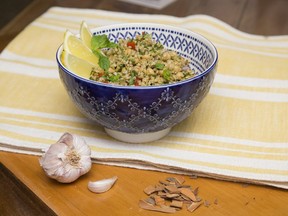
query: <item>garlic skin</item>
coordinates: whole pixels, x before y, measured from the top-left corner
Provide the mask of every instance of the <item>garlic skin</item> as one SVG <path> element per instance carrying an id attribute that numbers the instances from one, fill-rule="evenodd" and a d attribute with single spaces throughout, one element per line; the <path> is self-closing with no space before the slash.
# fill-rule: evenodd
<path id="1" fill-rule="evenodd" d="M 105 179 L 101 180 L 92 182 L 90 181 L 88 184 L 88 189 L 93 192 L 96 193 L 103 193 L 107 191 L 112 188 L 112 187 L 117 180 L 119 178 L 116 176 L 111 177 L 113 178 Z"/>
<path id="2" fill-rule="evenodd" d="M 90 170 L 92 165 L 91 158 L 91 151 L 85 140 L 78 136 L 68 133 L 64 133 L 56 143 L 51 145 L 47 151 L 43 155 L 40 160 L 40 164 L 44 170 L 47 176 L 56 180 L 62 183 L 70 183 L 74 181 L 86 173 Z"/>

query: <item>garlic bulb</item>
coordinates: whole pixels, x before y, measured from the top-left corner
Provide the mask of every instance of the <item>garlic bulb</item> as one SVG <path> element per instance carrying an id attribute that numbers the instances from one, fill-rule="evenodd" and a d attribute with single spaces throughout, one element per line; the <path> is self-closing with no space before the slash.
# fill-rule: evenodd
<path id="1" fill-rule="evenodd" d="M 40 160 L 40 164 L 43 168 L 46 174 L 50 177 L 60 182 L 65 183 L 69 183 L 75 181 L 77 178 L 86 173 L 91 169 L 91 157 L 90 159 L 91 152 L 90 148 L 82 138 L 72 134 L 68 133 L 64 133 L 58 141 L 54 144 L 52 144 L 42 157 Z"/>
<path id="2" fill-rule="evenodd" d="M 113 176 L 112 178 L 106 179 L 101 180 L 92 182 L 90 181 L 88 184 L 88 189 L 93 192 L 98 193 L 103 193 L 109 190 L 114 184 L 118 178 L 117 176 Z"/>

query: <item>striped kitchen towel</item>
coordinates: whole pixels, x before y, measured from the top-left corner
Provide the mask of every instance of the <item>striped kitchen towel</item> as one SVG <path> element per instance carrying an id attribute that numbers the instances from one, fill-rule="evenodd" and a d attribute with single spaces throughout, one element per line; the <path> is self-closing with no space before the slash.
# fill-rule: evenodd
<path id="1" fill-rule="evenodd" d="M 82 136 L 91 147 L 93 161 L 106 164 L 187 174 L 194 174 L 228 180 L 265 184 L 288 189 L 288 36 L 276 36 L 266 37 L 243 33 L 212 17 L 201 15 L 196 15 L 180 18 L 161 15 L 130 14 L 90 9 L 77 9 L 53 7 L 25 28 L 2 52 L 0 58 L 0 150 L 29 154 L 40 155 L 66 131 Z M 155 22 L 185 28 L 201 34 L 213 42 L 219 51 L 219 65 L 215 81 L 208 95 L 190 117 L 175 127 L 167 137 L 151 143 L 133 144 L 118 142 L 107 136 L 102 128 L 85 118 L 75 107 L 70 100 L 59 78 L 55 55 L 57 49 L 63 41 L 63 36 L 66 29 L 78 34 L 80 24 L 84 19 L 91 28 L 106 25 L 127 22 Z"/>

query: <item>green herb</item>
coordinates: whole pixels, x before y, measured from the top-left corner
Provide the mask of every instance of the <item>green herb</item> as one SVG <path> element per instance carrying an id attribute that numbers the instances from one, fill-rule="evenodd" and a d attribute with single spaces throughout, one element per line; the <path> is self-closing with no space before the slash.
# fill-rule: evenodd
<path id="1" fill-rule="evenodd" d="M 120 76 L 118 73 L 117 75 L 113 75 L 108 78 L 110 82 L 117 82 L 119 80 Z"/>
<path id="2" fill-rule="evenodd" d="M 119 46 L 113 42 L 109 41 L 107 35 L 94 35 L 91 40 L 91 45 L 93 53 L 98 56 L 99 60 L 99 65 L 104 71 L 108 71 L 108 70 L 110 66 L 110 61 L 108 57 L 104 55 L 101 51 L 101 49 L 106 48 L 113 48 Z"/>
<path id="3" fill-rule="evenodd" d="M 161 63 L 156 63 L 155 65 L 156 69 L 161 70 L 163 69 L 165 65 Z"/>
<path id="4" fill-rule="evenodd" d="M 112 42 L 108 39 L 107 35 L 94 35 L 91 40 L 91 46 L 93 51 L 96 50 L 98 50 L 104 48 L 113 48 L 119 46 L 116 43 Z"/>
<path id="5" fill-rule="evenodd" d="M 107 72 L 110 66 L 110 62 L 109 58 L 102 53 L 101 50 L 93 50 L 93 53 L 98 56 L 99 60 L 99 62 L 98 62 L 100 67 L 106 72 Z"/>
<path id="6" fill-rule="evenodd" d="M 167 81 L 169 81 L 171 77 L 171 71 L 167 69 L 164 69 L 163 72 L 163 78 Z"/>
<path id="7" fill-rule="evenodd" d="M 137 74 L 138 73 L 134 70 L 132 71 L 131 72 L 131 76 L 129 80 L 129 85 L 134 85 Z"/>
<path id="8" fill-rule="evenodd" d="M 135 60 L 136 59 L 132 58 L 130 60 L 133 66 L 137 65 L 136 64 Z"/>
<path id="9" fill-rule="evenodd" d="M 135 81 L 135 77 L 133 77 L 131 76 L 129 80 L 129 85 L 133 85 Z"/>

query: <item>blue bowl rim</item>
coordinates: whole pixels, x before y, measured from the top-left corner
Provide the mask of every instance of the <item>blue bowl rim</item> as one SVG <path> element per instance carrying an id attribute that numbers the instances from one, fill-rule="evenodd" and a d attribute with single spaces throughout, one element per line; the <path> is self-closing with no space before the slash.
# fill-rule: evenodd
<path id="1" fill-rule="evenodd" d="M 98 82 L 81 77 L 66 68 L 62 63 L 60 59 L 61 54 L 63 50 L 63 43 L 60 45 L 56 52 L 56 59 L 58 64 L 64 72 L 76 78 L 88 83 L 105 87 L 108 87 L 118 89 L 142 89 L 140 90 L 147 89 L 152 89 L 167 88 L 176 86 L 191 82 L 200 78 L 204 76 L 214 69 L 218 61 L 218 53 L 216 48 L 214 44 L 209 40 L 205 37 L 200 34 L 187 29 L 177 27 L 169 25 L 165 25 L 154 23 L 121 23 L 119 24 L 107 25 L 91 29 L 92 34 L 96 31 L 100 31 L 109 28 L 111 28 L 128 27 L 132 25 L 134 26 L 138 26 L 166 28 L 177 31 L 192 35 L 200 39 L 206 43 L 204 44 L 209 44 L 214 52 L 215 53 L 213 53 L 215 57 L 213 63 L 204 71 L 198 75 L 189 79 L 169 84 L 158 85 L 152 86 L 125 86 L 115 85 L 107 83 Z M 76 36 L 80 36 L 78 33 Z"/>

